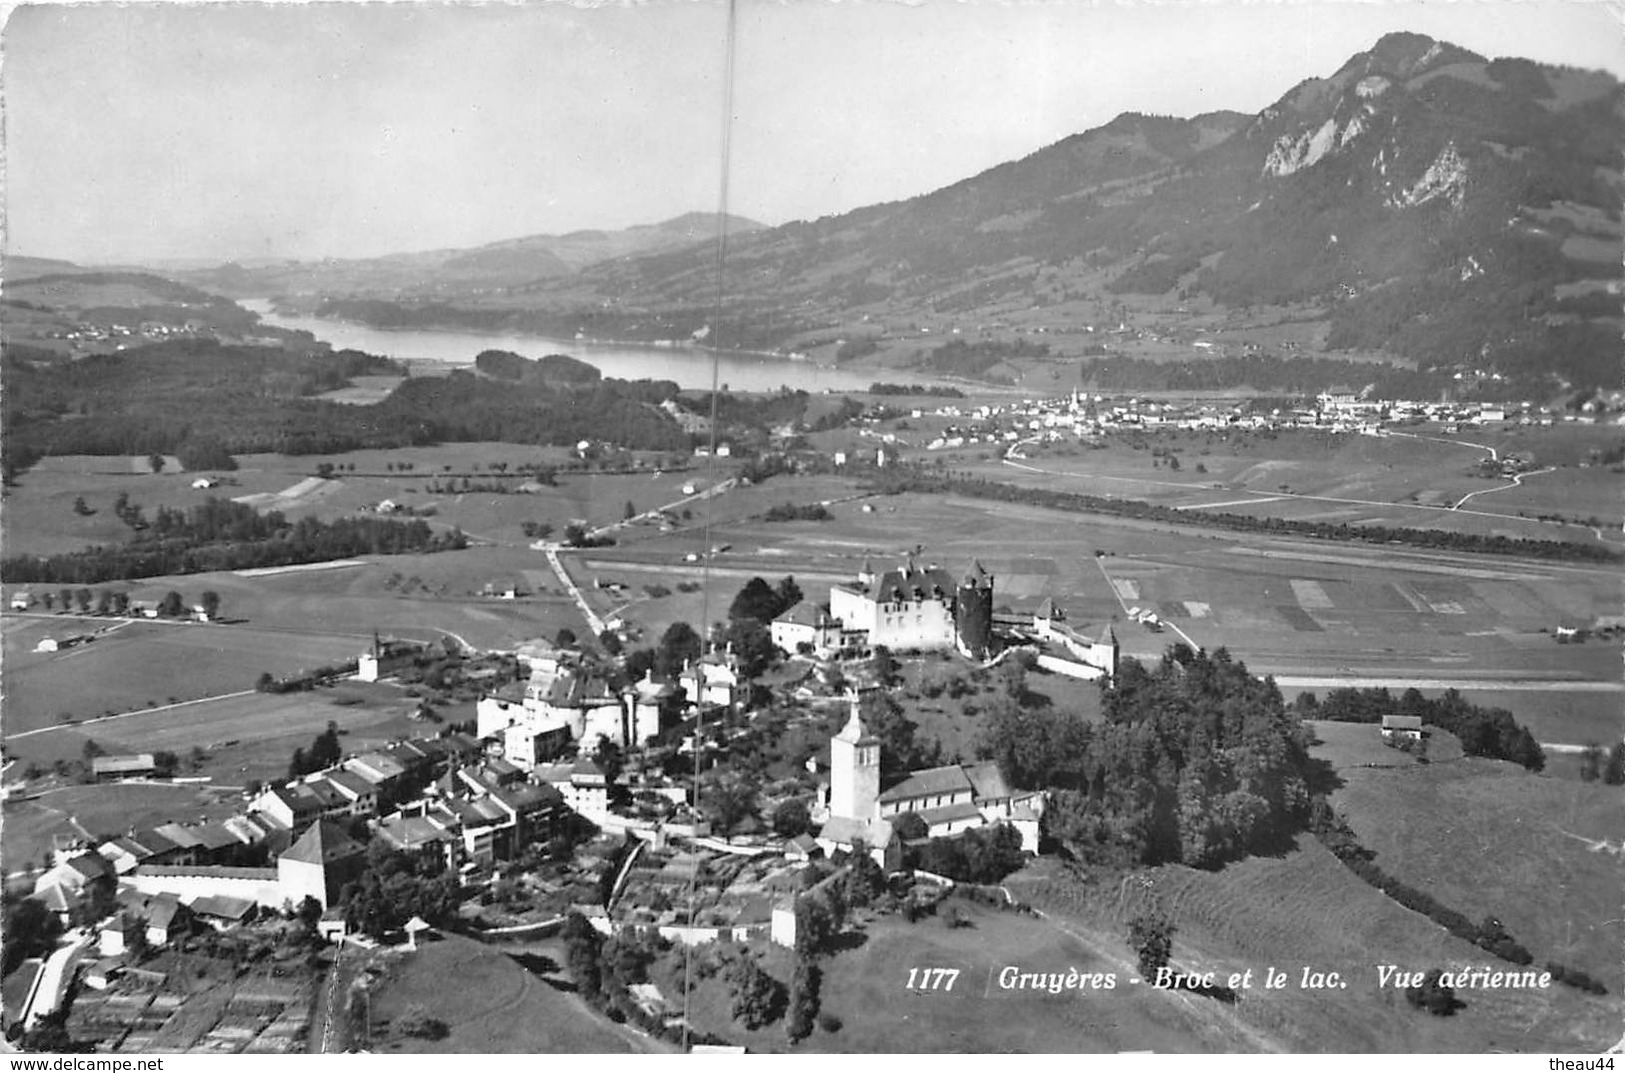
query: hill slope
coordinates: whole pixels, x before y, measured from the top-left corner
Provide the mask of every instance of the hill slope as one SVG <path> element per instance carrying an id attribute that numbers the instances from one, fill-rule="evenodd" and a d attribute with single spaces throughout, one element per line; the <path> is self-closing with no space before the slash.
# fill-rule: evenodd
<path id="1" fill-rule="evenodd" d="M 474 247 L 389 255 L 381 257 L 247 266 L 234 264 L 176 275 L 198 285 L 241 296 L 320 294 L 333 295 L 459 294 L 519 286 L 570 275 L 591 264 L 636 254 L 645 254 L 709 242 L 715 234 L 718 219 L 714 214 L 690 213 L 657 224 L 635 226 L 615 231 L 587 230 L 558 235 L 533 235 Z M 747 233 L 762 226 L 741 217 L 728 217 L 729 232 Z"/>
<path id="2" fill-rule="evenodd" d="M 728 287 L 736 295 L 736 320 L 778 320 L 787 339 L 799 329 L 846 322 L 862 314 L 949 316 L 972 326 L 996 319 L 1000 311 L 1112 294 L 1210 298 L 1234 310 L 1265 303 L 1294 304 L 1329 323 L 1328 348 L 1382 349 L 1432 368 L 1557 375 L 1569 383 L 1617 383 L 1622 182 L 1617 148 L 1625 139 L 1621 87 L 1611 76 L 1480 56 L 1418 35 L 1395 33 L 1325 77 L 1303 82 L 1255 117 L 1220 112 L 1187 120 L 1130 115 L 922 197 L 751 233 L 731 245 Z M 715 285 L 707 251 L 688 249 L 602 264 L 528 295 L 533 308 L 612 306 L 669 313 L 702 305 Z"/>

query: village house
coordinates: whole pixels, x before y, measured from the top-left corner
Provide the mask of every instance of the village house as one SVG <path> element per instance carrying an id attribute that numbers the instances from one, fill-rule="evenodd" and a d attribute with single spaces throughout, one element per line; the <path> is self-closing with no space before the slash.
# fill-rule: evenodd
<path id="1" fill-rule="evenodd" d="M 110 863 L 97 852 L 84 852 L 60 862 L 36 877 L 33 890 L 34 897 L 39 898 L 65 922 L 76 907 L 99 895 L 111 895 L 116 885 L 116 875 Z"/>
<path id="2" fill-rule="evenodd" d="M 1381 716 L 1380 731 L 1383 740 L 1390 743 L 1403 740 L 1421 741 L 1425 735 L 1421 716 L 1414 716 L 1395 714 Z"/>
<path id="3" fill-rule="evenodd" d="M 167 893 L 152 895 L 133 890 L 125 890 L 118 895 L 122 909 L 101 927 L 98 937 L 99 952 L 105 957 L 125 954 L 134 936 L 138 935 L 148 948 L 159 950 L 190 931 L 191 912 L 175 895 Z"/>

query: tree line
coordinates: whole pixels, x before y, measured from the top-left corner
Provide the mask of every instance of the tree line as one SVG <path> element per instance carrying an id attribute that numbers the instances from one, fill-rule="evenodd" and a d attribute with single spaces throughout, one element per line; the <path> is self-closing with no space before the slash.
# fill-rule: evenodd
<path id="1" fill-rule="evenodd" d="M 306 516 L 293 523 L 277 510 L 261 515 L 246 505 L 212 497 L 184 512 L 162 507 L 150 528 L 124 545 L 98 546 L 53 556 L 11 556 L 0 561 L 0 577 L 7 582 L 90 584 L 117 579 L 282 566 L 325 561 L 363 554 L 407 554 L 459 549 L 468 543 L 459 529 L 437 534 L 422 520 L 404 521 L 368 516 L 339 518 L 329 522 Z"/>
<path id="2" fill-rule="evenodd" d="M 1404 545 L 1464 552 L 1605 563 L 1620 560 L 1620 553 L 1602 545 L 1416 528 L 1322 522 L 1182 509 L 1139 501 L 1013 485 L 986 479 L 928 471 L 920 466 L 898 466 L 872 472 L 866 489 L 883 494 L 910 492 L 954 495 L 1024 504 L 1077 513 L 1097 513 L 1176 524 L 1198 524 L 1239 531 L 1306 536 L 1321 539 Z"/>

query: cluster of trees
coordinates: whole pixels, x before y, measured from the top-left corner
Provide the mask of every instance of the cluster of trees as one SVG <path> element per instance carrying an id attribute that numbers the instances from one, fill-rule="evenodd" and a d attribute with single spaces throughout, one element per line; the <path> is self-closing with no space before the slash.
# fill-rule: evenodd
<path id="1" fill-rule="evenodd" d="M 9 975 L 25 958 L 46 956 L 53 948 L 62 932 L 62 925 L 58 917 L 40 900 L 29 897 L 22 897 L 9 890 L 5 893 L 3 922 L 4 926 L 0 933 L 0 976 Z"/>
<path id="2" fill-rule="evenodd" d="M 1342 688 L 1331 691 L 1322 702 L 1312 693 L 1300 694 L 1293 707 L 1299 718 L 1370 724 L 1379 723 L 1384 715 L 1397 714 L 1420 716 L 1424 724 L 1438 727 L 1458 737 L 1465 754 L 1511 761 L 1537 772 L 1543 770 L 1546 758 L 1536 738 L 1505 709 L 1481 707 L 1468 702 L 1454 689 L 1447 690 L 1440 698 L 1429 699 L 1412 687 L 1396 698 L 1385 688 Z"/>
<path id="3" fill-rule="evenodd" d="M 668 945 L 658 938 L 646 939 L 628 934 L 607 937 L 598 932 L 580 912 L 571 911 L 560 933 L 565 945 L 565 961 L 580 998 L 618 1023 L 630 1021 L 656 1037 L 676 1041 L 684 1039 L 684 1028 L 678 1024 L 667 1025 L 665 1018 L 645 1012 L 630 996 L 628 989 L 631 985 L 647 982 L 649 968 Z M 687 1037 L 690 1043 L 724 1043 L 722 1039 L 706 1033 L 690 1030 Z"/>
<path id="4" fill-rule="evenodd" d="M 342 677 L 356 673 L 359 661 L 350 661 L 346 663 L 323 666 L 310 671 L 303 671 L 294 675 L 278 678 L 267 672 L 262 672 L 255 684 L 255 689 L 260 692 L 276 694 L 312 690 L 318 686 L 328 684 Z"/>
<path id="5" fill-rule="evenodd" d="M 423 431 L 425 442 L 468 441 L 548 445 L 574 444 L 583 439 L 609 442 L 625 447 L 649 450 L 683 450 L 689 447 L 688 438 L 672 417 L 654 405 L 677 395 L 677 384 L 669 381 L 624 381 L 612 379 L 565 385 L 529 380 L 518 383 L 490 379 L 459 370 L 447 377 L 419 378 L 405 382 L 372 409 L 386 424 L 392 421 L 416 423 Z"/>
<path id="6" fill-rule="evenodd" d="M 1132 659 L 1122 659 L 1114 685 L 1102 691 L 1103 724 L 1090 725 L 1052 709 L 1024 707 L 1006 697 L 990 705 L 978 751 L 997 762 L 1008 779 L 1021 788 L 1053 790 L 1043 818 L 1044 834 L 1077 859 L 1113 867 L 1177 862 L 1208 868 L 1285 845 L 1308 818 L 1309 788 L 1306 734 L 1272 682 L 1253 677 L 1222 648 L 1209 655 L 1178 643 L 1151 669 Z"/>
<path id="7" fill-rule="evenodd" d="M 764 520 L 770 522 L 784 522 L 801 520 L 822 521 L 830 519 L 831 515 L 827 508 L 819 503 L 798 506 L 787 502 L 781 505 L 776 505 L 768 509 L 763 516 Z"/>
<path id="8" fill-rule="evenodd" d="M 782 613 L 798 604 L 803 598 L 803 592 L 792 576 L 785 576 L 774 587 L 758 576 L 751 578 L 741 589 L 730 603 L 727 623 L 721 641 L 732 646 L 744 677 L 755 677 L 770 664 L 775 654 L 769 624 Z"/>
<path id="9" fill-rule="evenodd" d="M 395 851 L 385 843 L 375 841 L 368 849 L 366 867 L 359 879 L 345 886 L 340 901 L 347 925 L 377 939 L 399 929 L 415 915 L 433 925 L 442 925 L 451 919 L 458 903 L 460 888 L 455 873 L 442 868 L 431 856 Z"/>
<path id="10" fill-rule="evenodd" d="M 662 635 L 657 647 L 637 649 L 628 654 L 626 662 L 627 675 L 635 680 L 642 678 L 646 672 L 653 672 L 657 677 L 674 678 L 688 662 L 699 657 L 703 648 L 702 638 L 687 622 L 678 621 L 672 623 Z"/>
<path id="11" fill-rule="evenodd" d="M 965 398 L 964 392 L 954 387 L 920 384 L 901 384 L 877 381 L 872 383 L 867 390 L 867 394 L 883 396 L 924 396 L 954 398 Z"/>
<path id="12" fill-rule="evenodd" d="M 486 375 L 510 381 L 548 381 L 560 383 L 590 383 L 603 379 L 600 370 L 591 364 L 563 354 L 550 354 L 534 360 L 514 352 L 494 349 L 479 352 L 475 360 L 475 368 Z"/>
<path id="13" fill-rule="evenodd" d="M 308 751 L 302 748 L 295 749 L 290 760 L 288 775 L 289 779 L 297 779 L 307 774 L 325 770 L 338 762 L 343 754 L 337 724 L 330 720 L 325 730 L 315 737 Z"/>
<path id="14" fill-rule="evenodd" d="M 996 826 L 967 830 L 956 836 L 932 838 L 922 846 L 908 848 L 904 864 L 961 882 L 991 884 L 1020 869 L 1025 862 L 1020 833 L 1012 826 L 1001 824 Z M 925 837 L 926 828 L 923 820 L 911 812 L 899 817 L 893 826 L 904 840 Z"/>
<path id="15" fill-rule="evenodd" d="M 1175 524 L 1201 524 L 1239 531 L 1287 534 L 1335 540 L 1358 540 L 1385 544 L 1396 543 L 1459 551 L 1610 563 L 1621 558 L 1620 553 L 1602 545 L 1403 527 L 1334 523 L 1200 511 L 1183 511 L 1167 506 L 1138 501 L 1012 485 L 989 480 L 928 471 L 919 467 L 895 466 L 873 472 L 871 490 L 886 494 L 909 492 L 935 493 L 1028 504 L 1061 511 L 1108 514 Z"/>
<path id="16" fill-rule="evenodd" d="M 237 461 L 219 438 L 205 434 L 198 434 L 183 441 L 176 450 L 179 462 L 185 470 L 194 472 L 204 470 L 231 471 L 238 469 Z"/>
<path id="17" fill-rule="evenodd" d="M 260 514 L 245 505 L 213 497 L 185 512 L 161 507 L 151 526 L 136 539 L 119 546 L 98 546 L 50 557 L 12 556 L 0 561 L 0 575 L 8 582 L 62 582 L 85 584 L 115 579 L 279 566 L 322 561 L 364 554 L 410 554 L 465 548 L 466 539 L 459 529 L 436 534 L 424 520 L 402 521 L 370 516 L 346 517 L 327 522 L 308 516 L 290 523 L 280 511 Z"/>

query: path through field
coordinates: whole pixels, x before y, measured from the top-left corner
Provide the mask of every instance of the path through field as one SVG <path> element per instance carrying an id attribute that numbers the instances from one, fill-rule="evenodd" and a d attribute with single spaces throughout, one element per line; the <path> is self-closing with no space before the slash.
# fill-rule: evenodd
<path id="1" fill-rule="evenodd" d="M 147 714 L 220 701 L 250 695 L 256 691 L 250 689 L 162 705 L 111 715 L 51 726 L 43 727 L 6 736 L 5 740 L 9 741 L 56 731 L 79 730 L 85 727 Z"/>

